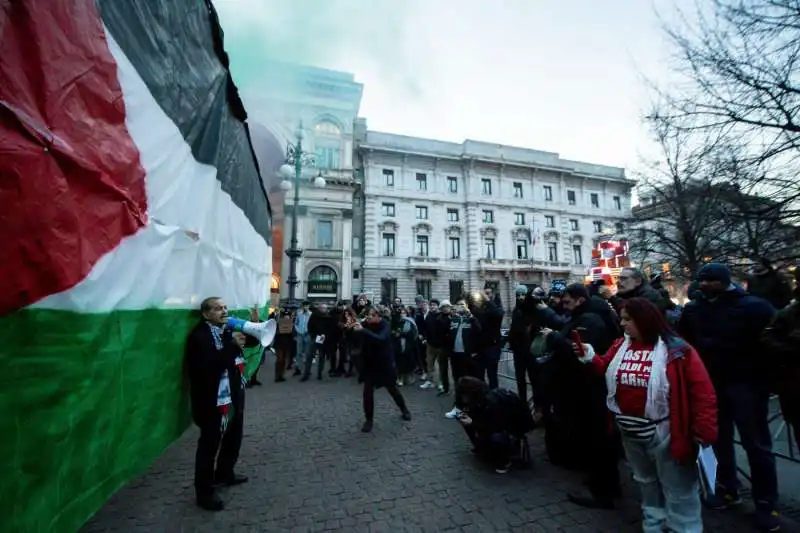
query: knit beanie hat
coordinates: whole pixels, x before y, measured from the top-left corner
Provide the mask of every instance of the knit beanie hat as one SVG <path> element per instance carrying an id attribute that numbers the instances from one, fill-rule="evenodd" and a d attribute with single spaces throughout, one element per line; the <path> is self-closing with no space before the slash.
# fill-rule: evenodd
<path id="1" fill-rule="evenodd" d="M 528 289 L 526 286 L 522 285 L 518 285 L 515 289 L 515 294 L 518 296 L 523 295 L 527 295 L 528 293 Z"/>
<path id="2" fill-rule="evenodd" d="M 717 281 L 722 283 L 728 285 L 732 282 L 732 274 L 730 270 L 726 265 L 719 263 L 710 263 L 703 266 L 700 270 L 697 276 L 697 281 Z"/>

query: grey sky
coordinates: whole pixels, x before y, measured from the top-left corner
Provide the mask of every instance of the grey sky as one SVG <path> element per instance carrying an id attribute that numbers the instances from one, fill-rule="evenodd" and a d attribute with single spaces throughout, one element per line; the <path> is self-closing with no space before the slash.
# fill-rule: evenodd
<path id="1" fill-rule="evenodd" d="M 264 59 L 281 59 L 352 72 L 365 87 L 361 110 L 371 129 L 460 142 L 467 138 L 559 152 L 563 157 L 631 168 L 637 166 L 640 153 L 650 153 L 648 134 L 640 119 L 648 100 L 641 76 L 665 80 L 668 54 L 655 12 L 668 13 L 672 4 L 687 5 L 687 0 L 394 0 L 216 0 L 238 84 L 247 86 L 258 82 L 258 63 Z"/>

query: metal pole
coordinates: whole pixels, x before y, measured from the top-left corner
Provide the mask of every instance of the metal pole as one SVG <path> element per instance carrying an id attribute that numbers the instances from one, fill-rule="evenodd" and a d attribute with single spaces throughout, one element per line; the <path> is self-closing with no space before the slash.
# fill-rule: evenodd
<path id="1" fill-rule="evenodd" d="M 302 132 L 298 135 L 297 144 L 289 152 L 294 152 L 294 166 L 295 170 L 294 183 L 294 195 L 292 209 L 292 232 L 290 246 L 286 253 L 290 260 L 289 276 L 287 280 L 289 291 L 289 296 L 287 304 L 288 308 L 293 310 L 300 307 L 296 295 L 296 289 L 299 282 L 297 275 L 297 261 L 302 255 L 302 251 L 298 246 L 298 215 L 299 193 L 300 182 L 302 171 L 303 160 L 302 145 Z"/>

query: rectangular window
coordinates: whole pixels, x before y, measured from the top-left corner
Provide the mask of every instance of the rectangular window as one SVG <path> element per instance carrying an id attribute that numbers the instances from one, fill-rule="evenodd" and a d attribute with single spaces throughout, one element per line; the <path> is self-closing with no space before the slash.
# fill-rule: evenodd
<path id="1" fill-rule="evenodd" d="M 523 260 L 528 259 L 528 241 L 523 239 L 516 240 L 516 259 Z"/>
<path id="2" fill-rule="evenodd" d="M 382 215 L 388 217 L 394 217 L 395 215 L 395 204 L 391 203 L 383 203 L 382 206 Z"/>
<path id="3" fill-rule="evenodd" d="M 576 219 L 570 219 L 569 222 L 571 231 L 579 231 L 579 221 Z"/>
<path id="4" fill-rule="evenodd" d="M 386 302 L 392 302 L 396 299 L 397 295 L 397 281 L 394 279 L 381 279 L 381 301 Z"/>
<path id="5" fill-rule="evenodd" d="M 572 206 L 576 205 L 576 192 L 573 190 L 568 190 L 567 192 L 567 196 L 568 204 Z"/>
<path id="6" fill-rule="evenodd" d="M 354 268 L 352 276 L 354 280 L 356 280 L 360 278 L 360 270 Z"/>
<path id="7" fill-rule="evenodd" d="M 356 251 L 360 250 L 360 244 L 361 240 L 359 236 L 354 236 L 352 240 L 352 248 L 355 252 Z"/>
<path id="8" fill-rule="evenodd" d="M 622 207 L 621 200 L 620 196 L 614 196 L 613 199 L 614 208 L 617 210 L 622 210 Z"/>
<path id="9" fill-rule="evenodd" d="M 416 178 L 417 190 L 422 191 L 427 191 L 427 178 L 426 174 L 422 173 L 417 173 Z"/>
<path id="10" fill-rule="evenodd" d="M 320 169 L 340 169 L 340 149 L 337 147 L 317 147 L 315 155 L 315 166 Z"/>
<path id="11" fill-rule="evenodd" d="M 458 222 L 459 220 L 459 213 L 458 209 L 448 208 L 447 211 L 447 218 L 448 222 Z"/>
<path id="12" fill-rule="evenodd" d="M 558 262 L 558 242 L 550 242 L 547 244 L 548 256 L 548 260 L 552 262 Z"/>
<path id="13" fill-rule="evenodd" d="M 429 240 L 427 235 L 418 235 L 416 238 L 416 255 L 419 257 L 427 257 L 429 254 Z"/>
<path id="14" fill-rule="evenodd" d="M 483 222 L 487 224 L 495 223 L 494 222 L 494 218 L 493 211 L 491 210 L 483 210 Z"/>
<path id="15" fill-rule="evenodd" d="M 428 207 L 426 206 L 415 206 L 416 215 L 416 219 L 419 220 L 427 220 L 428 218 Z"/>
<path id="16" fill-rule="evenodd" d="M 495 259 L 496 256 L 495 251 L 495 239 L 491 238 L 485 240 L 485 255 L 486 259 Z"/>
<path id="17" fill-rule="evenodd" d="M 594 233 L 602 233 L 603 231 L 603 223 L 600 221 L 594 221 L 593 223 L 593 227 Z"/>
<path id="18" fill-rule="evenodd" d="M 457 301 L 464 297 L 464 284 L 463 280 L 449 280 L 449 297 L 452 305 L 455 305 Z"/>
<path id="19" fill-rule="evenodd" d="M 384 233 L 382 236 L 382 255 L 386 257 L 391 257 L 395 256 L 395 235 L 390 233 Z"/>
<path id="20" fill-rule="evenodd" d="M 492 184 L 490 179 L 485 179 L 485 178 L 481 180 L 482 188 L 482 194 L 487 195 L 491 195 L 492 193 Z"/>
<path id="21" fill-rule="evenodd" d="M 590 202 L 592 207 L 599 208 L 599 195 L 596 193 L 591 193 L 590 196 Z"/>
<path id="22" fill-rule="evenodd" d="M 456 237 L 449 237 L 449 259 L 460 259 L 460 238 Z"/>
<path id="23" fill-rule="evenodd" d="M 388 187 L 394 187 L 394 171 L 390 169 L 383 169 L 384 185 Z"/>
<path id="24" fill-rule="evenodd" d="M 554 228 L 555 226 L 555 220 L 554 216 L 550 215 L 545 215 L 545 226 L 548 228 Z"/>
<path id="25" fill-rule="evenodd" d="M 582 247 L 579 245 L 573 245 L 572 249 L 573 253 L 573 263 L 576 265 L 583 265 L 582 251 Z"/>
<path id="26" fill-rule="evenodd" d="M 516 212 L 518 213 L 514 213 L 514 224 L 519 226 L 520 225 L 525 225 L 525 213 L 524 213 Z"/>
<path id="27" fill-rule="evenodd" d="M 432 281 L 429 279 L 416 279 L 416 295 L 422 296 L 426 300 L 431 300 L 432 285 Z"/>
<path id="28" fill-rule="evenodd" d="M 458 181 L 457 177 L 452 176 L 448 176 L 450 177 L 447 177 L 447 182 L 448 192 L 453 193 L 457 193 L 458 191 Z"/>
<path id="29" fill-rule="evenodd" d="M 548 185 L 544 185 L 543 188 L 544 196 L 544 200 L 549 202 L 553 200 L 553 193 L 552 186 Z"/>
<path id="30" fill-rule="evenodd" d="M 617 223 L 615 223 L 615 232 L 616 234 L 620 234 L 624 233 L 624 224 L 619 222 Z"/>
<path id="31" fill-rule="evenodd" d="M 514 198 L 523 198 L 523 184 L 520 182 L 514 182 L 513 184 Z"/>
<path id="32" fill-rule="evenodd" d="M 317 248 L 333 248 L 333 221 L 317 220 L 317 228 L 316 242 Z"/>

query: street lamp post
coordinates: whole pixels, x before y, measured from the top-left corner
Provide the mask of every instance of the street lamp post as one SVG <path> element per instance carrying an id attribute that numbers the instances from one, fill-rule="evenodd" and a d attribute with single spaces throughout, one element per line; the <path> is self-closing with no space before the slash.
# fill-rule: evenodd
<path id="1" fill-rule="evenodd" d="M 300 184 L 304 168 L 314 167 L 315 163 L 314 155 L 304 151 L 302 143 L 303 137 L 302 123 L 301 123 L 296 135 L 296 143 L 287 145 L 286 156 L 286 163 L 281 166 L 279 172 L 284 179 L 281 184 L 281 188 L 287 192 L 294 187 L 294 195 L 291 212 L 292 222 L 292 231 L 290 246 L 286 253 L 290 260 L 289 271 L 287 282 L 289 290 L 287 307 L 293 310 L 300 306 L 296 296 L 296 291 L 299 280 L 297 274 L 297 261 L 303 255 L 303 250 L 299 248 L 298 237 L 298 212 Z M 313 181 L 314 186 L 320 188 L 325 187 L 326 183 L 320 174 Z"/>

